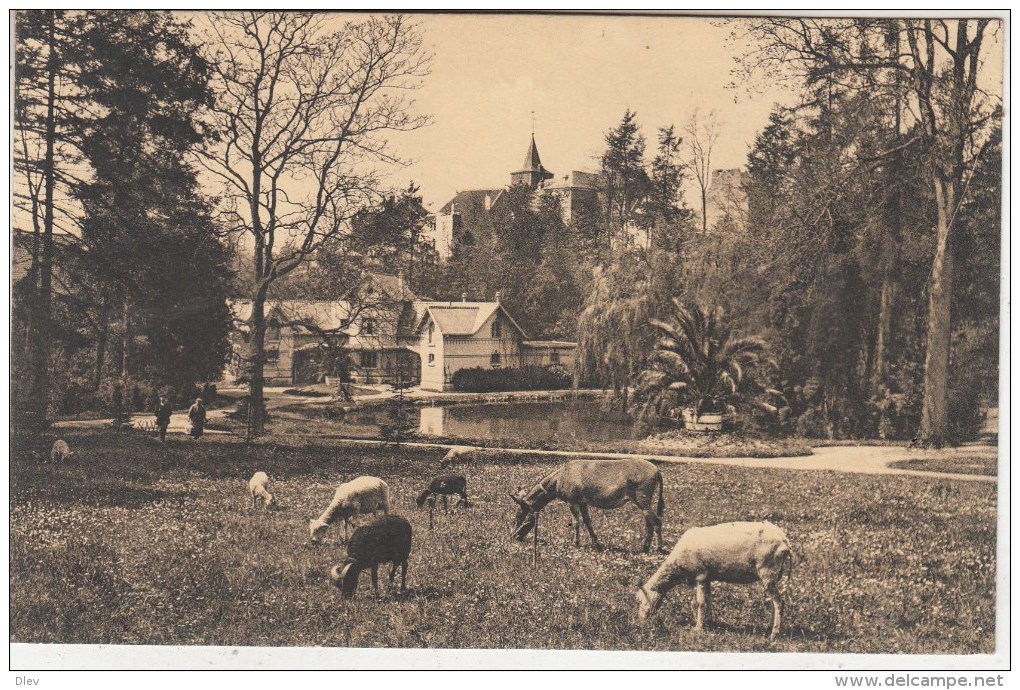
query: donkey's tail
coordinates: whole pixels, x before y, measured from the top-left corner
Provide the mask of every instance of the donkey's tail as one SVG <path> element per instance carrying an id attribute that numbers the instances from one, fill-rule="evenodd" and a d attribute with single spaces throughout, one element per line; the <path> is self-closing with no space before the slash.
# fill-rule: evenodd
<path id="1" fill-rule="evenodd" d="M 659 492 L 658 501 L 656 509 L 657 515 L 661 518 L 664 512 L 665 505 L 663 495 L 663 478 L 661 472 L 657 475 L 658 488 Z"/>

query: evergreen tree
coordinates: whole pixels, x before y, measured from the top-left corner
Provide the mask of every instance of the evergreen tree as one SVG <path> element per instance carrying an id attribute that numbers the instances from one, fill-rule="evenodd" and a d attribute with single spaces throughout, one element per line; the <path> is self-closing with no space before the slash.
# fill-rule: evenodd
<path id="1" fill-rule="evenodd" d="M 197 115 L 207 101 L 205 64 L 191 43 L 187 28 L 167 12 L 29 12 L 19 13 L 16 52 L 20 65 L 17 104 L 19 140 L 18 173 L 37 238 L 33 249 L 32 290 L 38 296 L 25 304 L 25 322 L 44 326 L 49 332 L 43 353 L 52 345 L 64 346 L 57 359 L 69 360 L 58 372 L 91 365 L 91 394 L 97 393 L 109 373 L 136 375 L 182 389 L 219 373 L 226 353 L 227 314 L 222 286 L 226 252 L 215 238 L 210 215 L 186 158 L 204 139 Z M 55 248 L 46 248 L 55 229 L 63 230 L 59 269 L 62 288 L 56 299 L 57 313 L 51 309 Z M 116 373 L 105 365 L 117 329 L 121 334 L 120 365 Z M 40 169 L 52 183 L 37 182 Z M 57 76 L 50 90 L 46 73 Z M 83 360 L 77 354 L 92 349 L 92 355 Z M 64 392 L 56 389 L 54 399 L 64 399 Z M 47 110 L 44 95 L 53 101 Z"/>

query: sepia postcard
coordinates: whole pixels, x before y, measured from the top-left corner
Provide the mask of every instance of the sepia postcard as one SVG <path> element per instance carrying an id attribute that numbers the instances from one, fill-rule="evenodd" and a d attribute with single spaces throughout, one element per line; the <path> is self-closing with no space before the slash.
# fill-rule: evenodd
<path id="1" fill-rule="evenodd" d="M 18 10 L 12 13 L 10 312 L 9 653 L 17 685 L 39 684 L 39 670 L 609 669 L 826 671 L 836 686 L 1000 686 L 1010 657 L 1008 286 L 1008 178 L 1008 13 L 859 15 L 637 13 Z"/>

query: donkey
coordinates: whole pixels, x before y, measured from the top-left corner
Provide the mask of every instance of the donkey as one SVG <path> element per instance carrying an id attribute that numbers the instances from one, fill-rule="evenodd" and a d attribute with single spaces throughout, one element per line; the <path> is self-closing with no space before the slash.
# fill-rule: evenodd
<path id="1" fill-rule="evenodd" d="M 576 547 L 580 545 L 580 524 L 582 520 L 590 536 L 593 547 L 601 548 L 590 521 L 588 505 L 603 509 L 616 509 L 631 501 L 641 510 L 645 519 L 645 535 L 642 549 L 646 554 L 650 550 L 653 532 L 658 535 L 658 549 L 662 550 L 662 517 L 664 509 L 662 474 L 653 463 L 639 459 L 621 459 L 617 460 L 581 460 L 569 461 L 545 477 L 528 492 L 520 491 L 509 496 L 519 507 L 512 537 L 522 541 L 535 526 L 538 512 L 556 498 L 567 502 L 573 515 L 574 539 Z M 658 487 L 658 503 L 653 511 L 653 496 Z"/>

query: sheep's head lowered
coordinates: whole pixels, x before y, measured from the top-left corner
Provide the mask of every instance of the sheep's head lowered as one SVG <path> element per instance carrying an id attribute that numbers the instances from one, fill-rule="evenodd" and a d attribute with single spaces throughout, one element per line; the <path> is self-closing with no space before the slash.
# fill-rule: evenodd
<path id="1" fill-rule="evenodd" d="M 310 541 L 313 543 L 319 543 L 328 527 L 327 523 L 318 519 L 309 520 L 309 525 Z"/>
<path id="2" fill-rule="evenodd" d="M 638 619 L 645 620 L 657 610 L 661 604 L 663 598 L 660 593 L 648 590 L 642 586 L 636 592 L 635 597 L 638 603 Z"/>
<path id="3" fill-rule="evenodd" d="M 333 567 L 330 571 L 330 579 L 334 586 L 341 590 L 343 597 L 351 597 L 355 592 L 360 571 L 353 570 L 354 561 L 348 561 L 343 564 Z"/>

